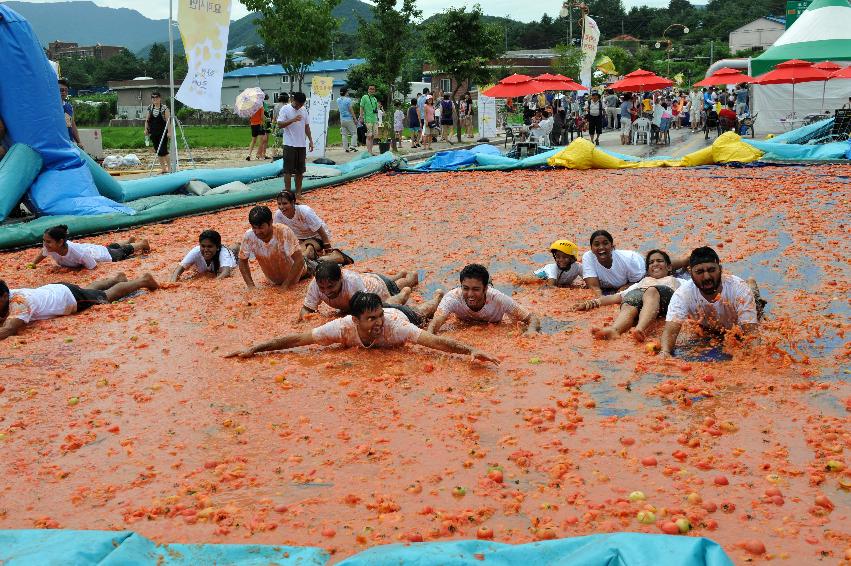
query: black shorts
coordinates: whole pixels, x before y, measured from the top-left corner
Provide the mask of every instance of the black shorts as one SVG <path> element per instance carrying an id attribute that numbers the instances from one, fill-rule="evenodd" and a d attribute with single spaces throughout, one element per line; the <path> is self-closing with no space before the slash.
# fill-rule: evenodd
<path id="1" fill-rule="evenodd" d="M 251 125 L 251 133 L 252 137 L 256 137 L 265 135 L 268 133 L 260 123 L 256 125 Z"/>
<path id="2" fill-rule="evenodd" d="M 107 245 L 107 249 L 111 257 L 113 262 L 124 261 L 133 255 L 134 249 L 132 245 L 122 245 L 115 243 Z"/>
<path id="3" fill-rule="evenodd" d="M 375 274 L 382 279 L 386 286 L 390 295 L 390 296 L 394 296 L 400 293 L 401 291 L 395 281 L 386 276 L 382 274 Z"/>
<path id="4" fill-rule="evenodd" d="M 292 175 L 293 174 L 298 175 L 303 174 L 306 170 L 306 147 L 295 147 L 285 145 L 283 148 L 283 157 L 284 161 L 283 168 L 283 173 Z"/>
<path id="5" fill-rule="evenodd" d="M 387 309 L 387 308 L 399 310 L 406 316 L 411 323 L 418 327 L 423 327 L 426 321 L 423 317 L 412 308 L 406 305 L 392 304 L 387 304 L 383 304 L 383 308 Z"/>
<path id="6" fill-rule="evenodd" d="M 589 116 L 588 120 L 589 136 L 593 136 L 595 133 L 598 135 L 602 133 L 603 116 Z"/>
<path id="7" fill-rule="evenodd" d="M 661 285 L 654 286 L 659 293 L 660 297 L 660 306 L 657 318 L 666 316 L 669 304 L 674 292 L 670 287 Z M 643 296 L 646 289 L 636 289 L 625 294 L 622 299 L 623 304 L 629 305 L 639 310 L 643 307 Z"/>
<path id="8" fill-rule="evenodd" d="M 68 288 L 72 294 L 77 304 L 77 312 L 81 312 L 89 308 L 94 305 L 109 303 L 105 291 L 82 288 L 76 285 L 68 283 L 60 283 Z"/>

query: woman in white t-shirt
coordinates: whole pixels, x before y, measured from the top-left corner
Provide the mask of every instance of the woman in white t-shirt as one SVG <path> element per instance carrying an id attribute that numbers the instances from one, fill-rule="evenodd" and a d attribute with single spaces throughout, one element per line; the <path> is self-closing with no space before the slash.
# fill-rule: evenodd
<path id="1" fill-rule="evenodd" d="M 644 258 L 635 251 L 625 250 L 616 250 L 611 234 L 605 230 L 596 230 L 590 238 L 591 249 L 582 256 L 582 276 L 589 288 L 595 291 L 598 296 L 624 290 L 628 286 L 641 280 L 645 275 L 646 270 Z"/>
<path id="2" fill-rule="evenodd" d="M 277 202 L 279 209 L 274 212 L 273 223 L 286 225 L 293 231 L 300 243 L 304 257 L 309 260 L 320 260 L 349 266 L 355 262 L 351 257 L 339 250 L 331 247 L 330 234 L 327 226 L 311 207 L 301 204 L 297 204 L 295 194 L 285 190 L 278 195 Z"/>
<path id="3" fill-rule="evenodd" d="M 632 337 L 638 342 L 644 342 L 647 329 L 657 318 L 666 316 L 670 301 L 674 293 L 680 286 L 682 281 L 672 275 L 671 259 L 667 253 L 661 250 L 652 250 L 646 254 L 645 260 L 647 276 L 621 292 L 582 302 L 576 305 L 576 310 L 590 310 L 607 305 L 622 304 L 616 320 L 609 326 L 602 327 L 592 327 L 591 332 L 596 339 L 609 339 L 616 338 L 631 328 Z"/>
<path id="4" fill-rule="evenodd" d="M 199 244 L 189 251 L 172 274 L 171 281 L 176 283 L 186 269 L 194 267 L 197 274 L 212 274 L 219 280 L 230 276 L 232 271 L 237 265 L 234 253 L 227 246 L 223 246 L 221 236 L 216 230 L 204 230 L 199 237 Z"/>
<path id="5" fill-rule="evenodd" d="M 45 231 L 43 235 L 43 247 L 36 258 L 28 266 L 32 268 L 45 259 L 49 257 L 54 260 L 56 264 L 64 267 L 77 268 L 95 269 L 98 263 L 123 261 L 138 252 L 146 253 L 151 250 L 148 241 L 143 239 L 138 242 L 132 237 L 125 241 L 112 243 L 107 246 L 92 244 L 78 244 L 68 240 L 68 225 L 59 225 Z"/>

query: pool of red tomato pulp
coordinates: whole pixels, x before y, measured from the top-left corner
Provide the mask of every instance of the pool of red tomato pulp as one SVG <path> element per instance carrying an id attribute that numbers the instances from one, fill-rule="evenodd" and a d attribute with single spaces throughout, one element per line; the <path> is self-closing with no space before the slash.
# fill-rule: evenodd
<path id="1" fill-rule="evenodd" d="M 512 323 L 473 328 L 450 323 L 446 334 L 500 356 L 499 368 L 410 346 L 388 351 L 313 347 L 241 360 L 222 359 L 222 354 L 256 341 L 318 325 L 332 314 L 326 310 L 301 324 L 295 321 L 307 283 L 285 292 L 265 285 L 248 295 L 238 274 L 220 283 L 199 277 L 73 316 L 32 324 L 23 333 L 0 344 L 0 528 L 131 529 L 160 542 L 291 544 L 327 547 L 339 559 L 370 546 L 412 540 L 434 541 L 487 536 L 508 543 L 617 531 L 660 533 L 663 522 L 685 516 L 693 527 L 687 535 L 713 538 L 737 561 L 773 558 L 791 564 L 848 561 L 851 544 L 849 453 L 849 224 L 850 196 L 847 165 L 729 168 L 382 175 L 305 195 L 305 201 L 327 221 L 335 242 L 356 258 L 355 270 L 387 272 L 419 269 L 422 279 L 413 303 L 456 284 L 461 266 L 474 261 L 489 266 L 496 286 L 542 317 L 544 333 L 528 339 Z M 704 244 L 716 247 L 728 272 L 756 277 L 769 304 L 758 343 L 724 345 L 727 361 L 710 361 L 691 350 L 686 357 L 665 363 L 627 338 L 609 342 L 593 341 L 588 329 L 615 316 L 613 306 L 584 314 L 570 309 L 590 291 L 532 286 L 518 277 L 547 262 L 550 241 L 568 237 L 586 251 L 591 231 L 608 228 L 618 247 L 643 252 L 658 246 L 679 254 Z M 24 268 L 35 250 L 2 254 L 2 276 L 14 289 L 58 281 L 85 283 L 121 269 L 133 276 L 149 270 L 164 282 L 203 229 L 216 228 L 232 244 L 247 229 L 247 207 L 132 230 L 152 241 L 151 254 L 89 272 L 72 272 L 43 262 L 36 271 Z M 765 555 L 749 554 L 755 540 L 765 545 Z M 652 511 L 655 522 L 639 523 L 641 511 Z M 106 244 L 115 236 L 79 239 Z"/>

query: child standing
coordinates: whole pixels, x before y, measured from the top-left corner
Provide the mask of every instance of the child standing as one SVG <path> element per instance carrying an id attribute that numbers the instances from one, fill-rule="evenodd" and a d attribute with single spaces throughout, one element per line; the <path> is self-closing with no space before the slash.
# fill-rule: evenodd
<path id="1" fill-rule="evenodd" d="M 401 108 L 397 104 L 394 114 L 394 137 L 397 143 L 401 145 L 402 137 L 402 132 L 404 128 L 404 121 L 405 115 Z"/>

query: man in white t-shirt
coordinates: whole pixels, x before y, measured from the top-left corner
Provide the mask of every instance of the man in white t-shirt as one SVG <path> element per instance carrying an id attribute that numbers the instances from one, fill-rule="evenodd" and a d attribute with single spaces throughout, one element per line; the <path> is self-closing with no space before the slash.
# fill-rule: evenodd
<path id="1" fill-rule="evenodd" d="M 283 143 L 284 163 L 283 167 L 284 183 L 284 189 L 288 191 L 292 190 L 291 184 L 293 175 L 295 177 L 296 198 L 301 198 L 303 175 L 306 170 L 306 158 L 308 142 L 310 153 L 314 149 L 308 113 L 304 106 L 307 96 L 302 92 L 297 92 L 292 95 L 290 104 L 282 107 L 277 118 L 277 122 L 283 133 Z"/>
<path id="2" fill-rule="evenodd" d="M 665 356 L 671 356 L 683 324 L 688 321 L 695 322 L 708 330 L 720 333 L 739 327 L 745 333 L 752 333 L 757 329 L 758 319 L 755 295 L 758 291 L 753 280 L 747 282 L 736 276 L 722 273 L 722 267 L 717 253 L 710 247 L 700 247 L 692 251 L 689 260 L 691 280 L 680 286 L 674 293 L 669 303 L 664 331 L 662 336 L 661 353 Z"/>
<path id="3" fill-rule="evenodd" d="M 436 336 L 419 328 L 410 322 L 404 314 L 394 309 L 383 309 L 382 300 L 377 294 L 359 292 L 352 299 L 349 307 L 350 315 L 329 322 L 307 333 L 291 334 L 256 345 L 245 350 L 230 353 L 224 357 L 249 357 L 259 352 L 290 349 L 315 344 L 324 345 L 341 344 L 347 347 L 371 348 L 376 347 L 398 347 L 408 343 L 414 343 L 433 349 L 470 356 L 472 360 L 477 360 L 499 364 L 496 358 L 458 341 Z"/>
<path id="4" fill-rule="evenodd" d="M 245 234 L 240 246 L 238 266 L 241 274 L 249 290 L 253 290 L 255 286 L 248 261 L 252 256 L 256 259 L 266 277 L 274 284 L 286 288 L 296 283 L 306 272 L 304 259 L 298 239 L 290 228 L 282 224 L 273 224 L 271 210 L 265 206 L 256 206 L 249 212 L 249 223 L 251 227 Z"/>
<path id="5" fill-rule="evenodd" d="M 434 317 L 427 330 L 436 334 L 452 314 L 464 322 L 493 323 L 500 322 L 506 315 L 524 324 L 526 335 L 533 335 L 540 330 L 540 322 L 537 316 L 516 303 L 512 298 L 489 286 L 490 278 L 487 268 L 478 264 L 469 264 L 461 271 L 460 278 L 461 286 L 446 293 L 438 306 Z"/>
<path id="6" fill-rule="evenodd" d="M 4 281 L 0 281 L 0 341 L 17 334 L 30 322 L 49 319 L 81 312 L 96 304 L 106 304 L 124 297 L 143 288 L 153 291 L 159 287 L 152 275 L 148 273 L 139 278 L 128 281 L 124 273 L 119 273 L 114 276 L 96 281 L 84 288 L 70 283 L 49 284 L 33 289 L 10 289 Z"/>

